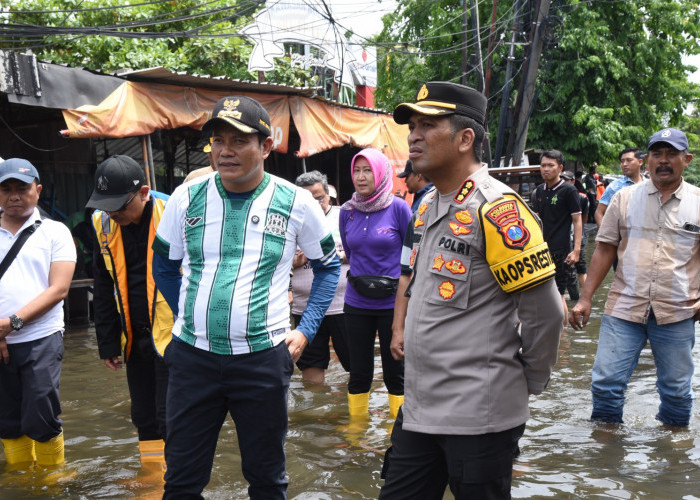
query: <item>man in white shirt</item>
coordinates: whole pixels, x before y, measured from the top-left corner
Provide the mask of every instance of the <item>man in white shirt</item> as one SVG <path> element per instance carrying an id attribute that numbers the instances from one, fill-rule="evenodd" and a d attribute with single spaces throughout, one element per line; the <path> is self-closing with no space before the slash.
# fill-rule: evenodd
<path id="1" fill-rule="evenodd" d="M 12 158 L 0 164 L 0 256 L 6 257 L 17 240 L 24 239 L 24 243 L 9 264 L 0 279 L 0 435 L 4 448 L 7 464 L 22 468 L 35 462 L 40 465 L 54 465 L 64 462 L 64 446 L 59 396 L 58 392 L 63 352 L 62 336 L 64 329 L 62 302 L 69 290 L 75 266 L 76 252 L 72 237 L 67 227 L 55 221 L 41 219 L 37 205 L 42 188 L 36 168 L 26 159 Z"/>
<path id="2" fill-rule="evenodd" d="M 287 483 L 284 447 L 288 423 L 288 388 L 294 364 L 313 337 L 335 293 L 340 265 L 336 256 L 335 244 L 318 205 L 307 191 L 264 171 L 264 162 L 273 148 L 269 115 L 259 102 L 245 96 L 231 96 L 220 99 L 203 129 L 209 138 L 216 173 L 178 187 L 173 193 L 164 212 L 153 245 L 154 279 L 177 317 L 173 329 L 173 339 L 164 353 L 169 372 L 166 412 L 167 431 L 165 452 L 167 468 L 163 498 L 199 498 L 209 480 L 220 429 L 229 412 L 236 426 L 243 474 L 249 484 L 248 493 L 252 499 L 274 500 L 286 498 Z M 297 246 L 310 258 L 314 276 L 309 301 L 299 324 L 290 329 L 288 294 L 289 276 Z"/>

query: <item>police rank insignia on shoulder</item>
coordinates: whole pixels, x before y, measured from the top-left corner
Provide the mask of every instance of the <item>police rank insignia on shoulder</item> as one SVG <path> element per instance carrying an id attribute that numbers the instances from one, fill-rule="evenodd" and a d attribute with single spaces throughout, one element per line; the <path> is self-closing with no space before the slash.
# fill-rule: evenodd
<path id="1" fill-rule="evenodd" d="M 461 203 L 469 196 L 474 189 L 475 185 L 471 179 L 466 179 L 458 191 L 454 198 L 455 202 Z"/>
<path id="2" fill-rule="evenodd" d="M 507 293 L 515 293 L 525 290 L 552 278 L 555 273 L 555 268 L 547 245 L 544 240 L 540 224 L 525 202 L 517 194 L 507 193 L 493 203 L 485 202 L 480 206 L 478 213 L 486 248 L 486 259 L 494 276 L 501 287 Z"/>

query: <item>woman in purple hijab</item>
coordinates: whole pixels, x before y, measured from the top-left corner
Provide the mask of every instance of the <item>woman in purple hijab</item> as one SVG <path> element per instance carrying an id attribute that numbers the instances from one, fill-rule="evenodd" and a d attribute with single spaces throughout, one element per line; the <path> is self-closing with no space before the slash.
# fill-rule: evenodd
<path id="1" fill-rule="evenodd" d="M 393 195 L 392 169 L 386 156 L 375 148 L 365 148 L 352 158 L 351 173 L 355 191 L 351 199 L 342 205 L 339 222 L 341 238 L 350 266 L 344 306 L 350 358 L 350 378 L 348 388 L 348 402 L 350 418 L 367 418 L 369 405 L 369 394 L 374 372 L 374 348 L 377 331 L 379 335 L 384 382 L 389 393 L 390 418 L 395 418 L 403 399 L 403 361 L 394 360 L 390 351 L 395 294 L 400 274 L 400 259 L 404 237 L 412 215 L 409 205 L 403 200 Z"/>

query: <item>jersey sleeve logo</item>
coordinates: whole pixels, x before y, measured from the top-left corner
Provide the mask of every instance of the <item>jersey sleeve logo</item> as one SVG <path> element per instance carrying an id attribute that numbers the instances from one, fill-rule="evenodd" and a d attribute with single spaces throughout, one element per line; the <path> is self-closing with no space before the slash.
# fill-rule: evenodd
<path id="1" fill-rule="evenodd" d="M 526 227 L 520 214 L 515 200 L 510 200 L 498 204 L 486 212 L 486 217 L 497 229 L 502 236 L 503 242 L 508 248 L 519 249 L 523 249 L 530 239 L 530 233 Z"/>

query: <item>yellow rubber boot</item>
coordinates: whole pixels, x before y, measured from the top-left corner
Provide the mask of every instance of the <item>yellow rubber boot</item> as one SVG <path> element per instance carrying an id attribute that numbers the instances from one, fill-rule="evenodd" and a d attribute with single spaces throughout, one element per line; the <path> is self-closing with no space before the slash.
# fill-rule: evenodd
<path id="1" fill-rule="evenodd" d="M 166 464 L 164 456 L 164 448 L 165 444 L 163 440 L 151 440 L 147 441 L 139 441 L 139 446 L 141 465 L 141 470 L 137 477 L 138 482 L 145 488 L 139 492 L 139 497 L 143 499 L 160 499 L 163 493 L 164 477 L 166 469 Z"/>
<path id="2" fill-rule="evenodd" d="M 35 441 L 25 435 L 15 439 L 2 439 L 7 465 L 14 465 L 22 463 L 31 463 L 36 461 L 35 446 Z"/>
<path id="3" fill-rule="evenodd" d="M 365 437 L 366 432 L 369 425 L 369 393 L 352 394 L 348 393 L 348 402 L 349 418 L 348 425 L 343 428 L 346 439 L 351 446 L 362 447 L 362 441 Z"/>
<path id="4" fill-rule="evenodd" d="M 35 441 L 36 459 L 38 465 L 57 465 L 64 462 L 64 442 L 63 431 L 59 435 L 47 441 L 43 442 Z"/>
<path id="5" fill-rule="evenodd" d="M 165 464 L 164 455 L 164 448 L 165 444 L 163 440 L 149 440 L 147 441 L 139 441 L 140 460 L 142 464 L 156 462 Z"/>
<path id="6" fill-rule="evenodd" d="M 369 407 L 369 392 L 365 393 L 355 394 L 348 393 L 348 408 L 350 416 L 356 416 L 367 415 Z"/>
<path id="7" fill-rule="evenodd" d="M 389 417 L 392 419 L 396 419 L 399 410 L 404 401 L 404 395 L 398 395 L 388 394 L 389 402 Z"/>

